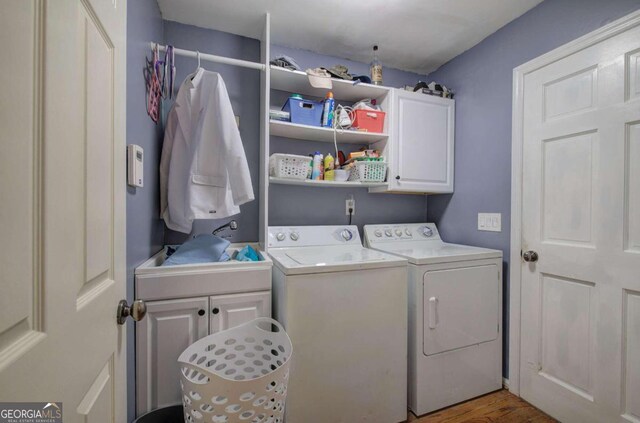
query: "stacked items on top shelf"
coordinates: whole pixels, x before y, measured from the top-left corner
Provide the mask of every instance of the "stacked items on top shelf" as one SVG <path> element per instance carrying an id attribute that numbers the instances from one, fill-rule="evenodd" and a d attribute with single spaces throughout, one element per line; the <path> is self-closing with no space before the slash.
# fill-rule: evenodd
<path id="1" fill-rule="evenodd" d="M 271 88 L 280 92 L 272 93 L 270 120 L 271 150 L 297 154 L 273 154 L 270 159 L 269 183 L 309 186 L 336 187 L 380 187 L 386 185 L 386 161 L 373 149 L 387 142 L 385 109 L 390 103 L 390 88 L 331 78 L 331 89 L 312 87 L 307 73 L 288 70 L 272 66 Z M 305 149 L 301 143 L 283 140 L 279 138 L 307 142 L 334 142 L 334 151 L 326 155 L 327 162 L 319 151 L 308 157 L 309 150 L 325 150 L 316 145 Z M 366 162 L 352 160 L 343 170 L 346 160 L 341 150 L 347 151 L 358 149 L 369 152 Z M 309 170 L 306 178 L 281 169 L 283 163 L 292 163 L 299 160 L 299 166 L 307 166 Z M 314 157 L 316 166 L 328 171 L 327 176 L 312 174 L 314 166 Z M 278 110 L 284 101 L 285 106 Z M 355 100 L 361 104 L 354 105 Z"/>

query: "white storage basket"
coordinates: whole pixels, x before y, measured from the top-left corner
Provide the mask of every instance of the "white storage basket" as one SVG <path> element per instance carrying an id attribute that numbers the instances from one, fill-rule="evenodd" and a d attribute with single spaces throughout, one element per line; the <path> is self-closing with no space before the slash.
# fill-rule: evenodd
<path id="1" fill-rule="evenodd" d="M 292 352 L 292 343 L 280 323 L 270 318 L 259 318 L 242 325 L 204 337 L 184 350 L 178 359 L 181 376 L 182 397 L 184 410 L 185 422 L 192 423 L 200 422 L 229 423 L 282 423 L 289 375 L 289 368 Z"/>
<path id="2" fill-rule="evenodd" d="M 387 164 L 383 161 L 356 161 L 354 166 L 351 170 L 349 181 L 374 182 L 385 182 L 386 176 Z"/>
<path id="3" fill-rule="evenodd" d="M 311 168 L 311 157 L 306 156 L 276 153 L 271 155 L 269 161 L 270 176 L 282 178 L 299 179 L 306 180 Z"/>

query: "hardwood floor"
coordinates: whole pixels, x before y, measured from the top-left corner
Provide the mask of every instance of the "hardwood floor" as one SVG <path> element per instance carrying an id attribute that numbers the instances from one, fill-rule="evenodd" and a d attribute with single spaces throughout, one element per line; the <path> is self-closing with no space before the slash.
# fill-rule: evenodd
<path id="1" fill-rule="evenodd" d="M 496 422 L 503 423 L 519 423 L 523 422 L 540 423 L 557 423 L 557 421 L 520 398 L 510 393 L 506 390 L 500 390 L 450 407 L 418 418 L 409 412 L 408 422 L 415 423 L 492 423 Z"/>

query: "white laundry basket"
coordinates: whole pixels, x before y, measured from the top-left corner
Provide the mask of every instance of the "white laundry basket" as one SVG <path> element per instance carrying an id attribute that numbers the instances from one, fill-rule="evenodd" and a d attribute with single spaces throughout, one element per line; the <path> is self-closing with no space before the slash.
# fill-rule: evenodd
<path id="1" fill-rule="evenodd" d="M 292 352 L 292 344 L 282 325 L 271 318 L 259 318 L 242 325 L 204 337 L 184 350 L 178 359 L 181 375 L 181 383 L 185 422 L 191 423 L 202 422 L 227 423 L 282 423 L 289 376 L 289 368 Z"/>

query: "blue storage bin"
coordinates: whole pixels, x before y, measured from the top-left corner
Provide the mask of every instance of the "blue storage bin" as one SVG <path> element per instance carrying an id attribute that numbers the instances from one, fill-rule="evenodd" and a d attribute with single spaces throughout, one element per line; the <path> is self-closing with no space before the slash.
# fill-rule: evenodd
<path id="1" fill-rule="evenodd" d="M 308 100 L 291 97 L 289 97 L 282 110 L 290 113 L 290 121 L 293 123 L 315 126 L 321 126 L 322 121 L 323 103 L 322 101 L 318 101 Z"/>

